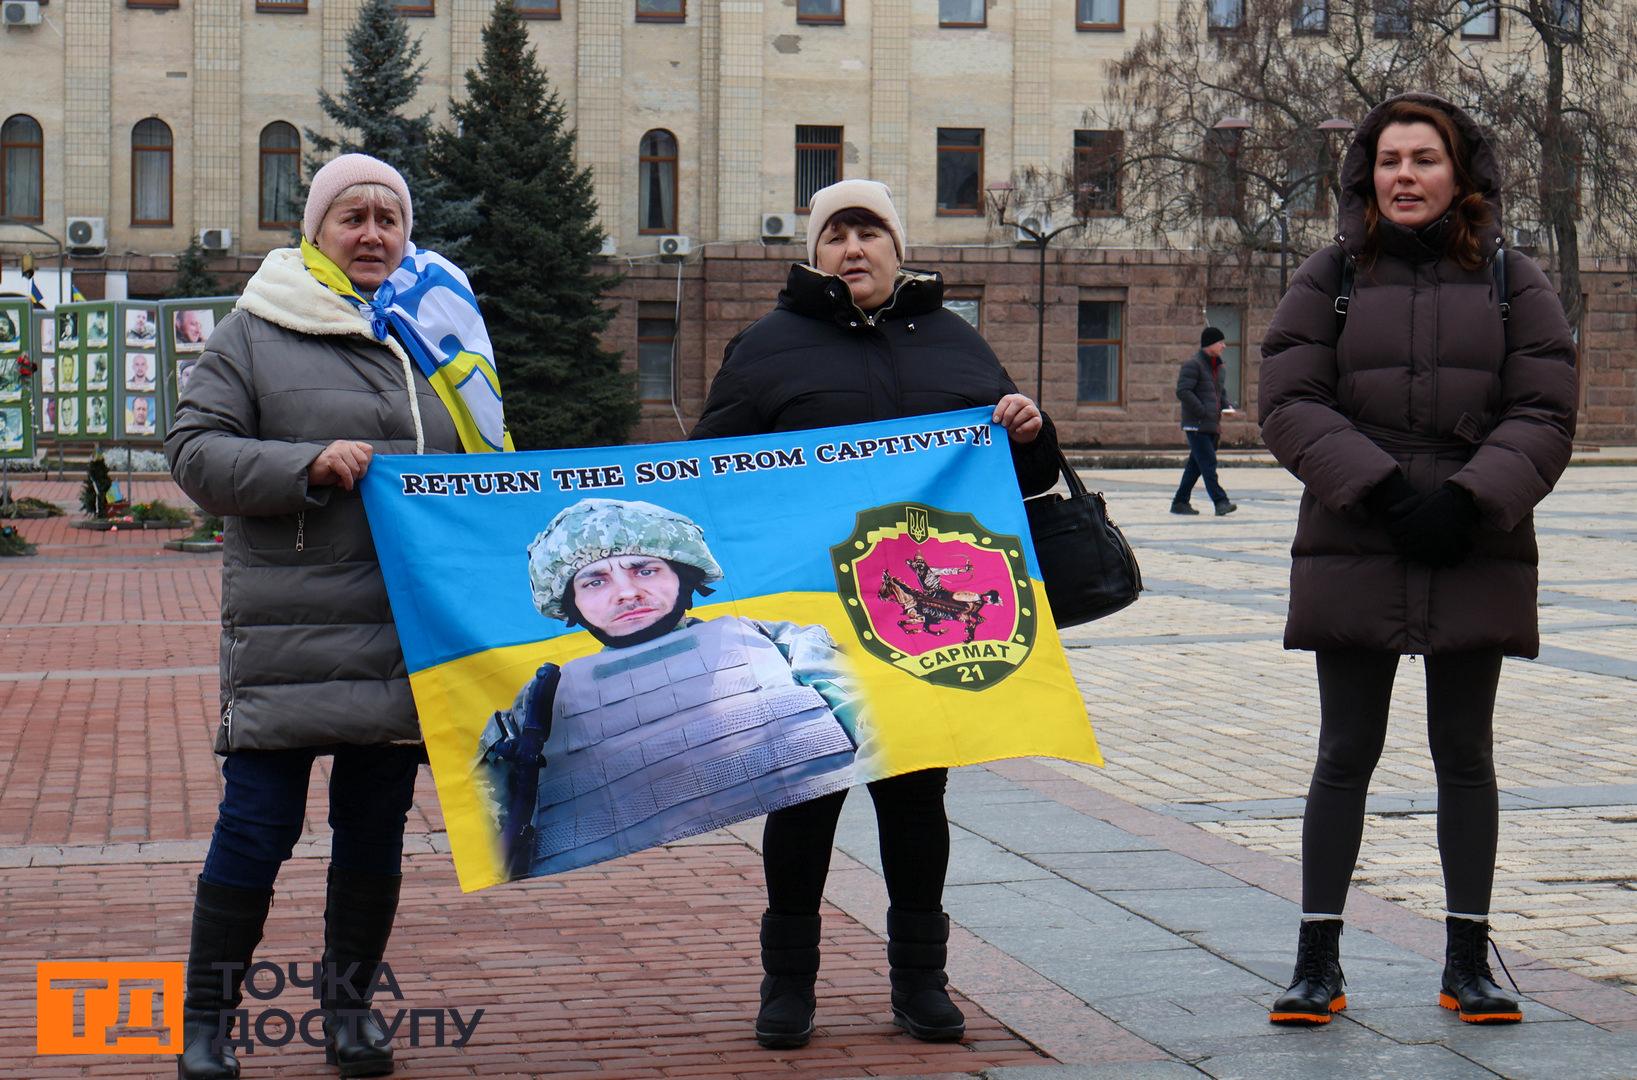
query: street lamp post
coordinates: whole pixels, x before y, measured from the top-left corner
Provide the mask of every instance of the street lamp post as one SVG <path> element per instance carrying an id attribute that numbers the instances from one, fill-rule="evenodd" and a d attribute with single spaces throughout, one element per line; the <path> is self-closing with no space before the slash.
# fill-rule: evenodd
<path id="1" fill-rule="evenodd" d="M 1051 241 L 1065 233 L 1082 228 L 1085 223 L 1077 217 L 1068 224 L 1050 229 L 1045 227 L 1050 223 L 1027 217 L 1018 221 L 1011 216 L 1011 202 L 1016 192 L 1015 186 L 1006 180 L 988 187 L 987 192 L 990 213 L 997 226 L 1003 228 L 1014 228 L 1035 244 L 1039 252 L 1037 298 L 1037 323 L 1036 404 L 1041 407 L 1043 400 L 1044 341 L 1046 253 Z"/>

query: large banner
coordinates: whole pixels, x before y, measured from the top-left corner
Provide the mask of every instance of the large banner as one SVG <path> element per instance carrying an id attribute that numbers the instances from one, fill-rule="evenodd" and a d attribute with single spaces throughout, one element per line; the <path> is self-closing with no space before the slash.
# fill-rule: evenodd
<path id="1" fill-rule="evenodd" d="M 1094 735 L 1047 608 L 1004 431 L 981 409 L 865 425 L 706 442 L 526 453 L 376 458 L 362 486 L 463 890 L 571 869 L 702 832 L 861 783 L 918 769 L 1035 755 L 1101 764 Z"/>

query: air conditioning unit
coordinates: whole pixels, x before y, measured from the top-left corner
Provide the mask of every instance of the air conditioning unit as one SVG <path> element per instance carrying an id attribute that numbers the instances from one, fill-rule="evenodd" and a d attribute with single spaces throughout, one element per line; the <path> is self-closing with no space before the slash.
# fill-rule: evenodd
<path id="1" fill-rule="evenodd" d="M 67 221 L 67 246 L 70 252 L 76 254 L 92 254 L 104 252 L 107 246 L 107 236 L 106 219 L 99 217 L 70 217 Z"/>
<path id="2" fill-rule="evenodd" d="M 203 249 L 209 251 L 224 252 L 229 250 L 232 245 L 232 230 L 228 228 L 206 228 L 200 230 L 198 236 L 199 246 Z"/>
<path id="3" fill-rule="evenodd" d="M 793 240 L 795 235 L 795 215 L 788 213 L 763 213 L 762 218 L 761 234 L 764 240 Z"/>
<path id="4" fill-rule="evenodd" d="M 611 257 L 617 254 L 618 246 L 616 237 L 605 235 L 601 241 L 599 255 L 605 257 Z"/>
<path id="5" fill-rule="evenodd" d="M 1049 212 L 1042 208 L 1024 210 L 1022 214 L 1017 220 L 1016 238 L 1018 243 L 1037 243 L 1037 238 L 1031 232 L 1042 235 L 1049 234 L 1053 228 L 1053 223 Z"/>
<path id="6" fill-rule="evenodd" d="M 39 25 L 42 20 L 40 3 L 35 0 L 6 0 L 0 8 L 0 21 L 7 28 Z"/>
<path id="7" fill-rule="evenodd" d="M 658 238 L 659 246 L 659 254 L 664 257 L 681 258 L 687 256 L 691 251 L 691 239 L 684 235 L 673 235 L 662 235 Z"/>

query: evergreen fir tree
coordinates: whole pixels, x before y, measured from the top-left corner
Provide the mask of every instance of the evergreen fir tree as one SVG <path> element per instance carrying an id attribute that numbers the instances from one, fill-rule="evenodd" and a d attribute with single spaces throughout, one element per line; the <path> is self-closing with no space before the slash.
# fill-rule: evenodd
<path id="1" fill-rule="evenodd" d="M 192 237 L 184 252 L 177 256 L 176 271 L 177 275 L 172 287 L 166 295 L 170 298 L 186 298 L 216 296 L 222 293 L 222 287 L 214 276 L 207 269 L 205 254 L 196 237 Z"/>
<path id="2" fill-rule="evenodd" d="M 437 133 L 433 157 L 435 170 L 458 190 L 478 195 L 480 221 L 473 235 L 474 264 L 466 267 L 485 316 L 502 382 L 508 426 L 519 450 L 618 443 L 625 438 L 639 415 L 633 374 L 620 369 L 620 354 L 602 349 L 600 337 L 613 315 L 601 302 L 602 293 L 620 279 L 599 273 L 594 261 L 602 241 L 590 171 L 574 164 L 575 135 L 527 37 L 525 25 L 512 0 L 501 0 L 484 30 L 481 61 L 466 76 L 467 100 L 452 105 L 456 128 Z"/>
<path id="3" fill-rule="evenodd" d="M 305 133 L 314 151 L 305 158 L 309 175 L 333 158 L 345 153 L 366 153 L 393 165 L 404 176 L 413 204 L 413 244 L 434 250 L 459 264 L 468 233 L 476 221 L 476 200 L 452 193 L 429 169 L 428 156 L 434 129 L 430 110 L 413 116 L 404 113 L 418 91 L 427 64 L 421 60 L 421 42 L 410 37 L 407 21 L 398 11 L 398 0 L 364 0 L 347 40 L 349 61 L 339 99 L 321 89 L 318 100 L 325 115 L 347 134 L 334 139 L 309 129 Z"/>

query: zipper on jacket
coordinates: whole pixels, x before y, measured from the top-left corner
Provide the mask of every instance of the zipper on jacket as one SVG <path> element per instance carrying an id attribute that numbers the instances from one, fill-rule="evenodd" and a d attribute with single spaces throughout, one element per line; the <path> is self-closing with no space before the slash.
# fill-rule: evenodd
<path id="1" fill-rule="evenodd" d="M 295 550 L 301 553 L 304 549 L 304 519 L 305 515 L 304 512 L 298 512 L 298 527 L 295 544 Z"/>
<path id="2" fill-rule="evenodd" d="M 894 291 L 889 303 L 878 309 L 874 316 L 864 314 L 854 303 L 855 309 L 859 310 L 868 325 L 875 327 L 878 323 L 896 303 L 904 287 L 910 282 L 907 278 Z"/>

